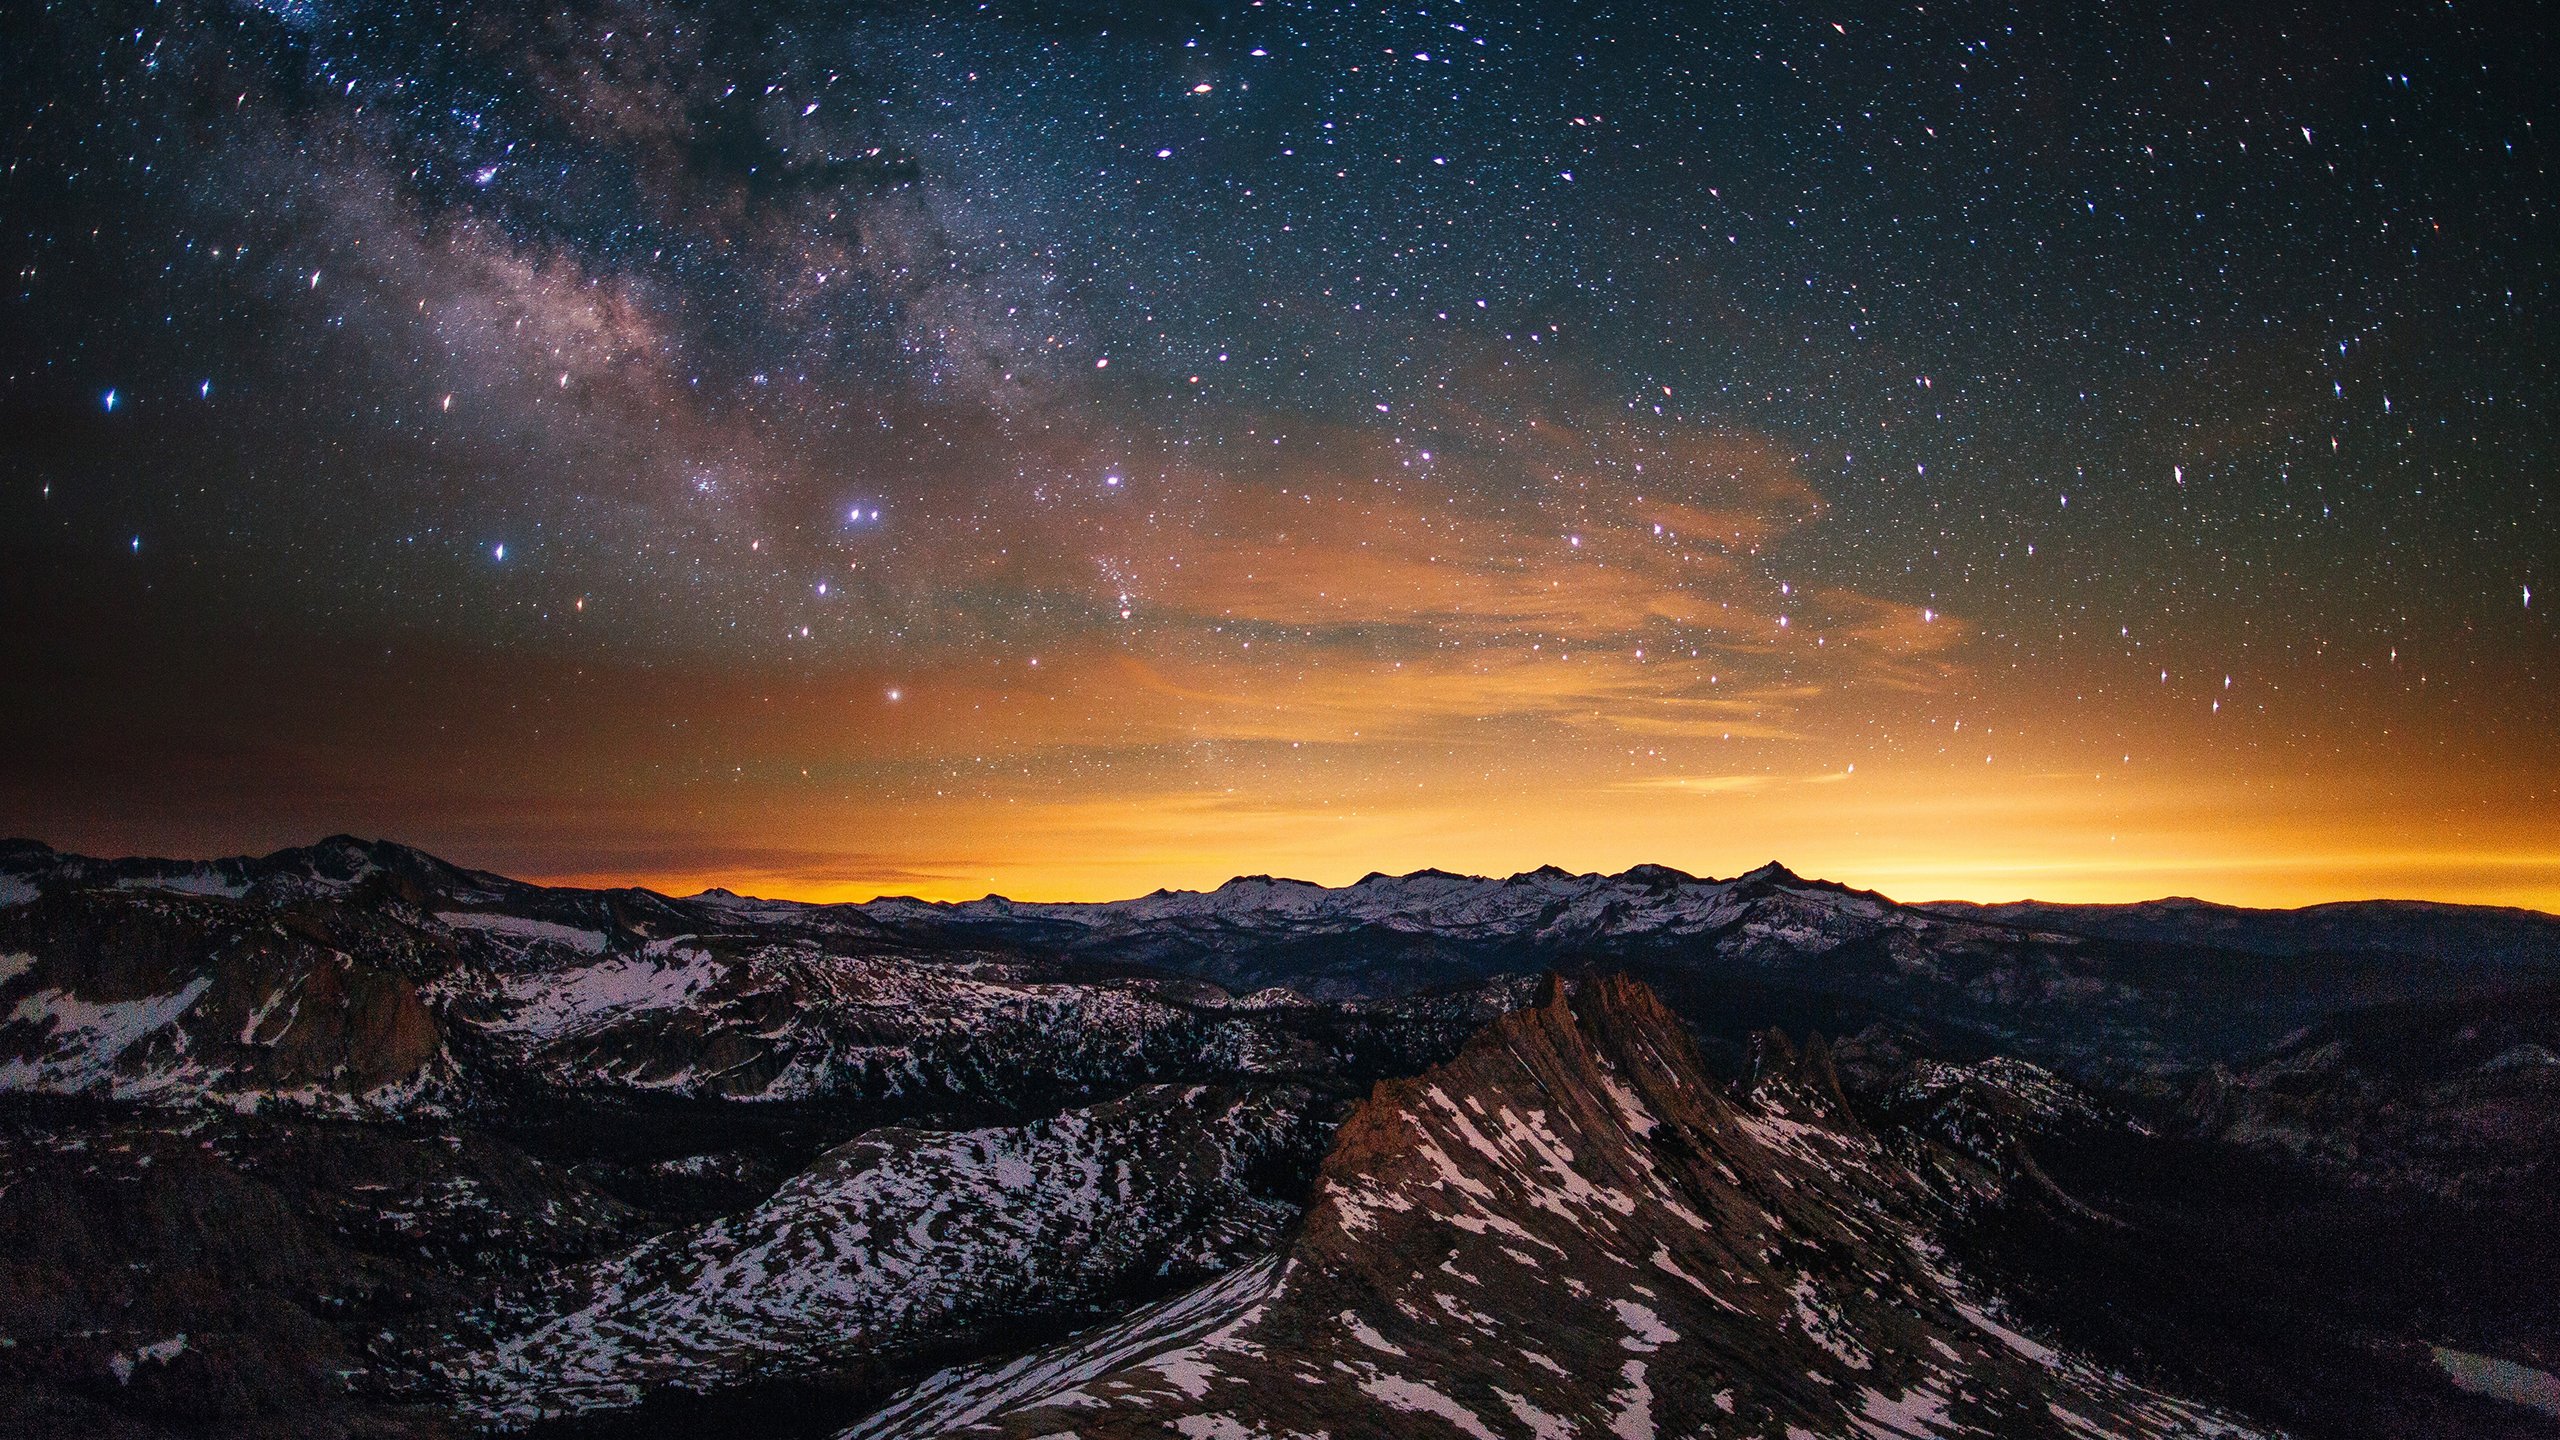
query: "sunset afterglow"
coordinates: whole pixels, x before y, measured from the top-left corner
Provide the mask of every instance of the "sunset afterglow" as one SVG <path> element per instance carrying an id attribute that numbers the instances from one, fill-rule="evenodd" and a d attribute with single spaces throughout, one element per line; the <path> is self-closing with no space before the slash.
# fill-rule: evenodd
<path id="1" fill-rule="evenodd" d="M 0 508 L 0 829 L 94 852 L 234 853 L 351 830 L 527 876 L 815 897 L 1109 897 L 1263 871 L 1340 882 L 1373 870 L 1788 866 L 1903 897 L 2131 899 L 2175 891 L 2265 905 L 2384 894 L 2560 908 L 2560 744 L 2554 744 L 2552 242 L 2541 147 L 2493 68 L 2454 88 L 2389 85 L 2405 43 L 2453 61 L 2498 47 L 2458 19 L 2408 20 L 2269 70 L 2252 16 L 2201 10 L 2127 62 L 2047 32 L 1936 16 L 1564 24 L 1536 6 L 1395 21 L 1251 7 L 1230 18 L 950 18 L 897 6 L 862 20 L 332 22 L 296 11 L 170 12 L 147 50 L 75 6 L 43 21 L 75 66 L 15 141 Z"/>

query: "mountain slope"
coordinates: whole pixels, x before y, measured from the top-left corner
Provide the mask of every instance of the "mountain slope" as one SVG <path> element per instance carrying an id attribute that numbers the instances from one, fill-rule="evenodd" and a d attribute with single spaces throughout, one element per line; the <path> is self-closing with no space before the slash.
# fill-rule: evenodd
<path id="1" fill-rule="evenodd" d="M 1379 1087 L 1338 1134 L 1304 1230 L 1266 1281 L 1236 1281 L 1045 1357 L 938 1376 L 849 1433 L 848 1440 L 969 1432 L 1024 1437 L 1366 1435 L 1561 1436 L 1767 1435 L 2242 1435 L 2240 1422 L 2041 1344 L 2003 1323 L 1997 1302 L 1952 1272 L 1931 1232 L 1942 1201 L 1851 1119 L 1821 1052 L 1773 1068 L 1742 1098 L 1729 1098 L 1703 1073 L 1684 1030 L 1641 985 L 1600 978 L 1497 1021 L 1445 1067 Z"/>
<path id="2" fill-rule="evenodd" d="M 536 1419 L 635 1404 L 668 1387 L 702 1394 L 760 1379 L 853 1385 L 927 1346 L 966 1347 L 986 1327 L 1089 1317 L 1096 1307 L 1222 1270 L 1269 1248 L 1296 1212 L 1293 1155 L 1320 1143 L 1322 1118 L 1309 1091 L 1154 1086 L 1109 1103 L 1017 1126 L 953 1133 L 879 1129 L 830 1153 L 747 1212 L 657 1236 L 628 1253 L 563 1273 L 544 1295 L 500 1321 L 502 1338 L 447 1362 L 473 1418 L 512 1428 Z"/>
<path id="3" fill-rule="evenodd" d="M 0 1220 L 14 1245 L 0 1272 L 0 1430 L 160 1437 L 460 1433 L 475 1425 L 624 1411 L 648 1434 L 669 1402 L 851 1407 L 951 1356 L 979 1353 L 1028 1324 L 1086 1323 L 1253 1256 L 1295 1215 L 1326 1134 L 1369 1081 L 1437 1061 L 1526 992 L 1518 978 L 1443 995 L 1320 1003 L 1281 993 L 1241 997 L 1192 979 L 955 943 L 913 945 L 843 908 L 541 888 L 459 869 L 397 846 L 338 841 L 253 861 L 91 861 L 25 846 L 0 847 Z"/>

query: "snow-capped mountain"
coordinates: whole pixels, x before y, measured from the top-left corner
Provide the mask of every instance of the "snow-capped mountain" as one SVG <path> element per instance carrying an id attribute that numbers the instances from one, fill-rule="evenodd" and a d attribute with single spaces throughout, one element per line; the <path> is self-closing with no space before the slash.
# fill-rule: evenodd
<path id="1" fill-rule="evenodd" d="M 1028 905 L 995 898 L 946 906 L 884 899 L 862 913 L 913 944 L 965 943 L 1139 962 L 1240 990 L 1277 985 L 1315 996 L 1377 995 L 1546 969 L 1619 968 L 1644 978 L 1733 1056 L 1759 1023 L 1853 1031 L 1881 1019 L 1963 1029 L 1988 1044 L 2095 1079 L 2170 1094 L 2202 1065 L 2249 1056 L 2342 1008 L 2401 1000 L 2496 994 L 2538 981 L 2560 982 L 2560 919 L 2520 911 L 2393 902 L 2264 913 L 2174 901 L 2128 907 L 1906 905 L 1767 865 L 1731 879 L 1698 878 L 1660 865 L 1579 876 L 1550 867 L 1505 878 L 1375 874 L 1339 889 L 1253 876 L 1204 892 L 1168 892 L 1103 904 Z"/>
<path id="2" fill-rule="evenodd" d="M 340 838 L 263 858 L 197 862 L 87 860 L 19 842 L 0 847 L 0 1088 L 380 1111 L 451 1105 L 471 1086 L 541 1086 L 785 1100 L 942 1098 L 1015 1105 L 1032 1089 L 1117 1084 L 1134 1052 L 1151 1075 L 1194 1061 L 1219 1071 L 1275 1035 L 1240 997 L 1364 1000 L 1475 986 L 1502 976 L 1606 966 L 1643 976 L 1733 1056 L 1759 1023 L 1855 1030 L 1880 1019 L 1945 1026 L 2082 1076 L 2174 1092 L 2210 1062 L 2238 1062 L 2348 1004 L 2489 993 L 2560 974 L 2560 922 L 2506 912 L 2393 908 L 2370 942 L 2265 959 L 2267 934 L 2333 935 L 2335 921 L 2235 930 L 2221 911 L 2180 931 L 2180 908 L 2100 926 L 2080 910 L 1915 908 L 1768 867 L 1724 881 L 1644 866 L 1617 875 L 1373 876 L 1339 889 L 1255 877 L 1205 891 L 1088 905 L 874 903 L 846 906 L 537 887 L 454 866 L 400 846 Z M 978 1074 L 969 1063 L 996 1031 L 1056 1054 Z"/>
<path id="3" fill-rule="evenodd" d="M 0 843 L 0 1370 L 0 1433 L 219 1436 L 1178 1434 L 1481 1435 L 2520 1434 L 2546 1422 L 2533 1399 L 2560 1364 L 2557 1134 L 2543 1122 L 2560 922 L 2508 912 L 2388 906 L 2302 918 L 2209 908 L 1915 907 L 1784 872 L 1374 876 L 1338 889 L 1264 878 L 1104 905 L 843 905 L 542 887 L 345 837 L 264 857 L 206 862 L 97 860 Z"/>
<path id="4" fill-rule="evenodd" d="M 1266 876 L 1240 877 L 1210 892 L 1161 892 L 1131 900 L 1085 904 L 1022 904 L 995 898 L 933 907 L 902 900 L 875 901 L 867 910 L 884 919 L 936 918 L 970 924 L 1044 923 L 1073 928 L 1098 938 L 1146 932 L 1152 940 L 1237 933 L 1335 933 L 1366 928 L 1511 943 L 1575 943 L 1606 935 L 1704 932 L 1737 922 L 1758 884 L 1782 884 L 1811 889 L 1781 866 L 1769 864 L 1731 881 L 1703 880 L 1666 867 L 1640 866 L 1618 875 L 1578 875 L 1552 867 L 1497 879 L 1426 870 L 1398 877 L 1376 873 L 1339 889 Z M 1880 897 L 1822 885 L 1830 900 L 1804 913 L 1873 920 L 1893 907 Z"/>
<path id="5" fill-rule="evenodd" d="M 96 862 L 18 847 L 5 851 L 10 902 L 0 906 L 0 1089 L 247 1108 L 282 1105 L 340 1114 L 446 1113 L 498 1095 L 567 1091 L 626 1096 L 841 1103 L 880 1113 L 930 1106 L 1011 1110 L 1149 1080 L 1373 1066 L 1400 1043 L 1390 1032 L 1415 1016 L 1463 1034 L 1468 1008 L 1397 1001 L 1309 1004 L 1283 993 L 1241 997 L 1182 977 L 1091 965 L 956 937 L 899 938 L 853 908 L 540 888 L 450 866 L 402 847 L 341 840 L 250 861 Z"/>

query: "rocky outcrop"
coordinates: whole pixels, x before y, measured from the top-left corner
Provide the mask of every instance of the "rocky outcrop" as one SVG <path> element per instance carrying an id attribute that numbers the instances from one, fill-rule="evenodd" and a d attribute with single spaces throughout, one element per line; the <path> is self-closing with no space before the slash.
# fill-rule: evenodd
<path id="1" fill-rule="evenodd" d="M 0 1092 L 17 1090 L 129 1100 L 206 1101 L 241 1109 L 272 1102 L 343 1111 L 396 1108 L 427 1098 L 446 1075 L 442 1028 L 410 974 L 311 938 L 309 928 L 217 898 L 113 890 L 59 894 L 0 911 L 0 950 L 11 960 L 0 980 Z"/>

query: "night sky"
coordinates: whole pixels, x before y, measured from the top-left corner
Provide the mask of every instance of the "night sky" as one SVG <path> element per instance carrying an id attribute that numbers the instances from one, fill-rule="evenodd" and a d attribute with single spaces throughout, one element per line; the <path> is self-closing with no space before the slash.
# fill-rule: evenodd
<path id="1" fill-rule="evenodd" d="M 230 854 L 354 830 L 525 875 L 807 895 L 1106 897 L 1263 871 L 1341 883 L 1370 870 L 1790 866 L 1902 896 L 2307 900 L 2391 893 L 2560 907 L 2560 337 L 2552 17 L 2463 4 L 1794 6 L 1162 4 L 78 4 L 11 4 L 0 26 L 0 829 L 98 853 Z"/>

